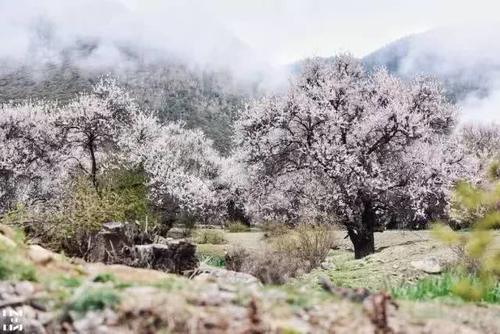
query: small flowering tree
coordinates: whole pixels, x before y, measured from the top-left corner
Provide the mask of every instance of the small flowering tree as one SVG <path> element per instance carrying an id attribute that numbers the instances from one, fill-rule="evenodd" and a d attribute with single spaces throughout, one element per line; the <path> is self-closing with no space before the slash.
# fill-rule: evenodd
<path id="1" fill-rule="evenodd" d="M 462 138 L 464 144 L 470 152 L 476 155 L 483 162 L 487 165 L 493 160 L 500 159 L 500 124 L 478 124 L 470 123 L 463 126 L 461 130 Z"/>
<path id="2" fill-rule="evenodd" d="M 232 166 L 231 158 L 223 158 L 213 149 L 212 144 L 201 131 L 188 129 L 181 123 L 161 123 L 155 115 L 139 110 L 134 100 L 111 79 L 107 78 L 102 80 L 89 92 L 81 94 L 65 105 L 43 102 L 14 105 L 3 105 L 0 117 L 0 171 L 4 182 L 0 183 L 3 209 L 7 209 L 10 203 L 21 201 L 25 203 L 44 198 L 54 198 L 63 193 L 64 185 L 70 180 L 83 174 L 90 179 L 98 195 L 100 191 L 99 178 L 107 171 L 124 167 L 145 172 L 148 194 L 154 205 L 174 213 L 180 210 L 193 213 L 201 218 L 222 216 L 231 193 L 228 179 L 231 174 L 231 167 L 222 174 L 223 166 Z M 15 188 L 18 193 L 14 196 L 9 196 Z M 19 191 L 22 184 L 26 187 Z"/>
<path id="3" fill-rule="evenodd" d="M 89 176 L 94 186 L 98 191 L 98 184 L 97 180 L 99 165 L 105 162 L 116 149 L 117 143 L 124 130 L 132 126 L 132 115 L 139 111 L 133 99 L 111 79 L 107 78 L 96 84 L 91 92 L 81 94 L 69 104 L 57 109 L 54 113 L 53 127 L 58 131 L 58 138 L 63 148 L 63 161 L 66 162 L 65 167 L 69 170 L 75 167 Z"/>
<path id="4" fill-rule="evenodd" d="M 183 123 L 170 123 L 162 124 L 153 116 L 142 113 L 134 114 L 133 126 L 121 138 L 120 144 L 123 160 L 127 164 L 134 166 L 141 166 L 147 175 L 151 198 L 156 205 L 166 211 L 175 214 L 180 210 L 188 212 L 201 218 L 219 218 L 225 214 L 230 189 L 227 177 L 222 173 L 223 167 L 229 165 L 228 159 L 222 157 L 213 149 L 211 141 L 199 130 L 186 129 Z"/>
<path id="5" fill-rule="evenodd" d="M 257 101 L 247 108 L 237 123 L 237 140 L 243 161 L 247 164 L 251 179 L 250 199 L 255 209 L 278 207 L 297 212 L 300 207 L 308 206 L 310 212 L 322 212 L 335 217 L 344 225 L 353 244 L 356 259 L 374 252 L 374 229 L 398 218 L 403 223 L 436 218 L 443 214 L 449 190 L 455 180 L 467 176 L 473 163 L 462 152 L 461 148 L 451 135 L 455 121 L 455 109 L 446 100 L 440 87 L 434 80 L 418 79 L 409 83 L 403 82 L 382 70 L 367 75 L 358 61 L 346 55 L 330 60 L 313 59 L 305 63 L 302 73 L 293 84 L 286 96 L 269 98 Z M 273 215 L 273 210 L 264 210 L 264 214 Z"/>
<path id="6" fill-rule="evenodd" d="M 24 202 L 33 202 L 46 200 L 53 189 L 57 187 L 56 176 L 59 172 L 57 166 L 60 159 L 60 151 L 61 147 L 56 141 L 57 133 L 51 125 L 54 118 L 51 112 L 56 106 L 48 103 L 36 103 L 28 102 L 23 104 L 13 105 L 0 105 L 0 171 L 2 180 L 0 189 L 1 197 L 1 211 L 21 198 Z"/>

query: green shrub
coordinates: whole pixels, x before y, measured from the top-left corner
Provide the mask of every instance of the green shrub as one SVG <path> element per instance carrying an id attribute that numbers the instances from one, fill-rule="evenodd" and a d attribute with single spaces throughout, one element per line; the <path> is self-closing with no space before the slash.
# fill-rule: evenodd
<path id="1" fill-rule="evenodd" d="M 113 274 L 109 273 L 100 273 L 94 277 L 93 282 L 98 282 L 102 283 L 111 282 L 115 282 L 116 280 Z"/>
<path id="2" fill-rule="evenodd" d="M 428 277 L 420 280 L 413 284 L 406 284 L 400 287 L 392 288 L 391 291 L 392 296 L 396 298 L 412 300 L 429 300 L 446 297 L 455 298 L 463 298 L 466 296 L 465 300 L 472 300 L 490 303 L 500 303 L 500 283 L 489 285 L 486 289 L 481 279 L 474 275 L 469 275 L 456 272 L 448 272 L 436 277 Z M 470 291 L 464 291 L 470 287 L 474 288 Z M 476 294 L 471 298 L 472 294 Z"/>
<path id="3" fill-rule="evenodd" d="M 0 239 L 0 280 L 22 280 L 35 281 L 37 280 L 35 267 L 22 256 L 23 252 L 21 248 L 23 246 L 16 243 L 9 238 L 1 235 L 2 239 Z"/>
<path id="4" fill-rule="evenodd" d="M 75 300 L 69 304 L 69 309 L 79 313 L 83 314 L 89 311 L 95 311 L 113 307 L 120 302 L 120 298 L 116 291 L 110 288 L 106 288 L 94 288 L 88 289 L 79 293 Z"/>
<path id="5" fill-rule="evenodd" d="M 69 183 L 60 203 L 54 203 L 54 207 L 41 212 L 27 212 L 19 209 L 8 214 L 4 219 L 7 223 L 22 226 L 30 238 L 34 238 L 44 246 L 57 251 L 62 251 L 70 256 L 84 256 L 87 252 L 89 237 L 99 231 L 104 223 L 112 221 L 131 222 L 136 222 L 151 231 L 155 230 L 156 222 L 155 216 L 151 212 L 143 177 L 139 171 L 116 170 L 108 172 L 100 177 L 98 192 L 88 177 L 76 177 Z"/>
<path id="6" fill-rule="evenodd" d="M 200 262 L 201 262 L 209 266 L 215 267 L 219 267 L 221 268 L 225 267 L 225 259 L 224 257 L 216 256 L 200 256 L 199 258 Z"/>
<path id="7" fill-rule="evenodd" d="M 490 184 L 481 188 L 476 187 L 463 183 L 457 185 L 454 195 L 460 205 L 466 210 L 474 210 L 478 208 L 483 208 L 483 214 L 476 219 L 472 225 L 471 231 L 466 233 L 458 233 L 443 225 L 436 225 L 433 231 L 436 236 L 459 252 L 460 265 L 466 269 L 479 280 L 463 279 L 456 283 L 455 292 L 467 300 L 478 300 L 485 292 L 492 289 L 500 276 L 500 250 L 497 246 L 495 229 L 500 227 L 500 181 L 496 180 Z"/>
<path id="8" fill-rule="evenodd" d="M 156 220 L 152 212 L 150 202 L 148 198 L 147 180 L 144 172 L 140 169 L 134 169 L 116 168 L 106 172 L 100 179 L 101 187 L 107 191 L 117 195 L 121 199 L 123 214 L 127 220 L 144 222 L 147 216 L 150 222 Z"/>
<path id="9" fill-rule="evenodd" d="M 195 243 L 202 244 L 212 244 L 216 245 L 221 244 L 227 243 L 226 242 L 223 231 L 216 229 L 200 229 L 195 231 L 194 235 L 194 239 Z"/>
<path id="10" fill-rule="evenodd" d="M 248 232 L 250 231 L 250 227 L 238 221 L 232 221 L 227 223 L 226 228 L 230 233 L 237 233 L 244 232 Z"/>
<path id="11" fill-rule="evenodd" d="M 57 279 L 57 280 L 60 285 L 67 288 L 76 288 L 82 285 L 82 280 L 81 278 L 73 277 L 61 277 Z"/>
<path id="12" fill-rule="evenodd" d="M 2 253 L 0 256 L 0 280 L 18 280 L 37 281 L 36 272 L 35 268 L 30 264 L 18 258 L 12 253 Z"/>

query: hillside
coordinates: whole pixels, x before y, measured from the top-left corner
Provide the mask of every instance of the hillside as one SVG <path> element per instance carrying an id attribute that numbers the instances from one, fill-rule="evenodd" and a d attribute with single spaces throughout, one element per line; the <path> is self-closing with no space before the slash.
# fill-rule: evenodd
<path id="1" fill-rule="evenodd" d="M 308 286 L 299 280 L 283 287 L 264 287 L 250 276 L 204 265 L 190 279 L 153 270 L 71 260 L 35 245 L 27 245 L 9 228 L 0 224 L 0 274 L 5 281 L 0 282 L 1 305 L 9 312 L 23 312 L 24 317 L 15 324 L 30 333 L 152 333 L 255 333 L 365 333 L 494 333 L 498 322 L 496 305 L 460 305 L 398 300 L 395 304 L 384 297 L 384 293 L 369 293 L 364 290 L 344 289 L 348 295 L 334 295 L 319 288 L 318 277 L 328 275 L 333 278 L 342 274 L 354 274 L 359 268 L 374 265 L 369 261 L 350 261 L 350 267 L 343 265 L 330 271 L 316 271 L 315 275 L 308 278 Z M 392 261 L 391 256 L 379 254 L 378 258 Z M 420 244 L 431 245 L 431 241 L 421 239 Z M 388 265 L 388 272 L 397 270 Z M 392 235 L 390 240 L 401 239 Z"/>
<path id="2" fill-rule="evenodd" d="M 426 75 L 435 76 L 444 82 L 450 97 L 457 102 L 472 94 L 484 97 L 496 89 L 500 75 L 500 43 L 496 40 L 488 39 L 489 35 L 499 30 L 493 26 L 481 26 L 471 27 L 453 27 L 437 29 L 418 34 L 411 35 L 392 42 L 369 54 L 363 60 L 369 69 L 378 66 L 384 66 L 391 72 L 408 78 L 418 75 Z"/>
<path id="3" fill-rule="evenodd" d="M 227 152 L 230 146 L 231 126 L 237 111 L 241 107 L 244 100 L 254 94 L 252 85 L 246 83 L 238 82 L 229 71 L 197 68 L 174 58 L 165 58 L 144 60 L 138 50 L 121 48 L 121 56 L 128 58 L 124 66 L 111 66 L 93 67 L 84 62 L 92 61 L 94 52 L 99 48 L 99 43 L 78 43 L 73 47 L 62 50 L 60 54 L 62 61 L 30 62 L 15 62 L 4 59 L 0 79 L 0 103 L 5 103 L 10 101 L 19 102 L 26 99 L 41 99 L 56 100 L 63 104 L 82 91 L 88 91 L 102 76 L 111 75 L 137 99 L 141 107 L 157 112 L 162 119 L 174 121 L 184 120 L 189 127 L 200 127 L 215 142 L 215 146 L 222 152 Z"/>

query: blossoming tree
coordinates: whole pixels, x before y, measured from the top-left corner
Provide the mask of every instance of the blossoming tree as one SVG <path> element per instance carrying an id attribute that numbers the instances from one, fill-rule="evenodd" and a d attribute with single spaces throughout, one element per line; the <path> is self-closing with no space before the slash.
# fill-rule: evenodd
<path id="1" fill-rule="evenodd" d="M 0 193 L 1 211 L 5 211 L 11 205 L 17 202 L 29 204 L 39 199 L 54 198 L 63 192 L 65 184 L 75 176 L 86 175 L 99 193 L 99 178 L 108 170 L 116 168 L 139 168 L 146 173 L 146 183 L 152 203 L 173 212 L 180 210 L 195 213 L 201 218 L 224 215 L 225 207 L 231 196 L 229 180 L 233 164 L 232 159 L 222 157 L 212 146 L 212 142 L 199 130 L 186 128 L 181 122 L 161 122 L 154 114 L 140 110 L 134 99 L 113 80 L 106 77 L 95 85 L 92 91 L 80 94 L 67 104 L 60 105 L 43 101 L 16 105 L 4 104 L 0 110 L 0 139 L 2 143 L 0 150 Z"/>
<path id="2" fill-rule="evenodd" d="M 251 178 L 250 201 L 254 201 L 254 210 L 264 216 L 280 214 L 273 207 L 287 208 L 295 212 L 305 205 L 307 211 L 322 212 L 332 216 L 345 226 L 354 247 L 356 259 L 374 252 L 374 230 L 397 218 L 401 223 L 436 218 L 443 214 L 449 189 L 457 178 L 466 177 L 475 164 L 462 153 L 461 147 L 451 134 L 455 123 L 455 109 L 446 99 L 440 87 L 434 80 L 418 79 L 405 83 L 382 70 L 366 73 L 359 62 L 348 55 L 342 55 L 332 60 L 312 59 L 303 64 L 303 70 L 285 96 L 262 99 L 250 105 L 237 122 L 237 140 L 243 160 L 247 165 Z"/>

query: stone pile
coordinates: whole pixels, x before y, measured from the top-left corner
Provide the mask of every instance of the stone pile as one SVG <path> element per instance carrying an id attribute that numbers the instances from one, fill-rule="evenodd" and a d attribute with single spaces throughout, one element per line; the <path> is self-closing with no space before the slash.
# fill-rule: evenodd
<path id="1" fill-rule="evenodd" d="M 134 244 L 134 238 L 130 231 L 131 229 L 124 223 L 111 222 L 104 224 L 101 230 L 95 236 L 92 241 L 92 245 L 86 260 L 93 262 L 101 262 L 107 264 L 123 264 L 135 267 L 147 268 L 164 271 L 170 273 L 183 274 L 194 270 L 198 265 L 198 261 L 196 257 L 196 246 L 187 240 L 181 239 L 176 240 L 169 238 L 163 238 L 156 243 L 140 244 Z"/>

